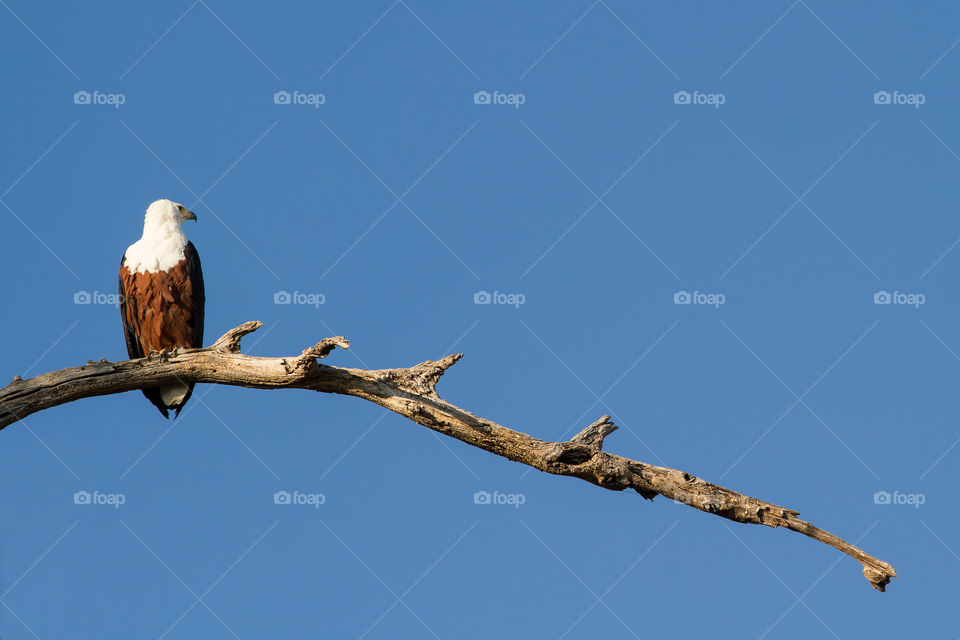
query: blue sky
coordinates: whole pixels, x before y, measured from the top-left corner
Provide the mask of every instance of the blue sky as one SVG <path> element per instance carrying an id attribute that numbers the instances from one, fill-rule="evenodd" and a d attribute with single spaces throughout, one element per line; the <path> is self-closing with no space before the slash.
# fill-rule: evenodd
<path id="1" fill-rule="evenodd" d="M 661 4 L 614 0 L 538 3 L 229 3 L 220 1 L 75 3 L 1 0 L 0 41 L 3 124 L 0 128 L 1 360 L 8 379 L 126 354 L 113 295 L 121 254 L 140 235 L 143 210 L 163 196 L 196 210 L 199 222 L 186 228 L 202 257 L 207 292 L 206 343 L 247 319 L 265 322 L 243 345 L 253 355 L 291 355 L 327 335 L 347 335 L 353 347 L 331 354 L 328 364 L 384 369 L 465 352 L 439 385 L 442 396 L 472 412 L 543 439 L 564 439 L 607 412 L 621 428 L 606 444 L 611 452 L 685 471 L 788 508 L 894 565 L 900 575 L 883 595 L 870 590 L 856 561 L 798 534 L 732 523 L 659 498 L 652 502 L 536 472 L 431 432 L 376 406 L 351 398 L 201 386 L 177 422 L 165 422 L 139 393 L 84 400 L 34 415 L 0 432 L 0 637 L 246 638 L 311 636 L 343 638 L 590 637 L 953 637 L 960 622 L 951 577 L 960 565 L 957 508 L 960 361 L 959 218 L 954 214 L 959 166 L 960 9 L 950 3 L 798 2 Z M 282 490 L 302 497 L 322 504 L 274 504 Z M 80 491 L 120 504 L 74 504 Z M 476 504 L 477 492 L 487 492 L 508 504 Z"/>

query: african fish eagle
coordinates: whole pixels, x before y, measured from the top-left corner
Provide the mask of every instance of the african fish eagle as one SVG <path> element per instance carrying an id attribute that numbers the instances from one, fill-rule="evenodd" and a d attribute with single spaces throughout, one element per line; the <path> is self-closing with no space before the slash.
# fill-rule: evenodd
<path id="1" fill-rule="evenodd" d="M 128 354 L 131 359 L 144 357 L 154 351 L 171 351 L 177 348 L 198 348 L 202 346 L 204 315 L 204 287 L 199 256 L 193 244 L 187 240 L 181 225 L 186 220 L 196 220 L 195 214 L 184 207 L 167 199 L 161 199 L 150 204 L 146 211 L 142 238 L 127 248 L 122 259 L 119 277 L 122 321 Z M 192 394 L 194 383 L 179 382 L 168 386 L 143 390 L 143 394 L 168 419 L 168 410 L 176 409 L 175 418 Z"/>

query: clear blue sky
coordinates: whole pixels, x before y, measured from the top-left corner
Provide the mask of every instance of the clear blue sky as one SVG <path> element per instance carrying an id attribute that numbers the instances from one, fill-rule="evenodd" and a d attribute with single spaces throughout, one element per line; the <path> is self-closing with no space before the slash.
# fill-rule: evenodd
<path id="1" fill-rule="evenodd" d="M 563 439 L 607 412 L 621 428 L 606 444 L 613 453 L 677 468 L 783 506 L 892 563 L 901 575 L 884 595 L 872 591 L 854 560 L 798 534 L 729 522 L 668 501 L 604 491 L 580 481 L 548 476 L 440 436 L 364 401 L 297 391 L 270 392 L 201 385 L 179 420 L 166 423 L 139 393 L 84 400 L 37 414 L 0 432 L 0 638 L 253 638 L 724 637 L 954 637 L 960 624 L 953 577 L 960 567 L 957 509 L 960 319 L 958 236 L 960 8 L 951 3 L 793 2 L 638 4 L 619 0 L 467 4 L 405 0 L 363 3 L 53 2 L 2 0 L 0 8 L 0 202 L 2 293 L 0 360 L 6 378 L 126 356 L 114 294 L 121 254 L 140 234 L 145 206 L 165 196 L 194 209 L 200 221 L 186 228 L 202 257 L 207 290 L 207 342 L 247 319 L 265 323 L 243 346 L 254 355 L 292 355 L 326 335 L 346 335 L 354 347 L 331 354 L 329 364 L 383 368 L 466 352 L 440 384 L 442 396 L 480 415 L 544 439 Z M 323 494 L 323 505 L 274 504 L 277 491 Z M 474 504 L 481 491 L 521 504 Z M 73 503 L 82 491 L 120 506 Z M 279 292 L 297 293 L 291 304 L 274 304 Z"/>

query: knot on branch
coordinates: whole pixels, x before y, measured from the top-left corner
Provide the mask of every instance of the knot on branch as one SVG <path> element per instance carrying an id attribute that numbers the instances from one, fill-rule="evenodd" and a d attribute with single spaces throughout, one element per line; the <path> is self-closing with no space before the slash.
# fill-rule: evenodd
<path id="1" fill-rule="evenodd" d="M 20 375 L 14 375 L 10 383 L 6 387 L 0 388 L 0 392 L 9 389 L 18 385 L 23 384 L 24 381 Z M 2 402 L 0 402 L 0 412 L 5 407 L 2 407 Z"/>
<path id="2" fill-rule="evenodd" d="M 211 349 L 226 353 L 239 353 L 240 349 L 240 339 L 262 327 L 262 321 L 250 321 L 230 330 L 223 335 L 212 345 Z"/>
<path id="3" fill-rule="evenodd" d="M 897 577 L 897 573 L 893 572 L 891 566 L 891 572 L 880 571 L 864 564 L 863 573 L 864 575 L 874 588 L 882 592 L 884 592 L 892 577 Z"/>
<path id="4" fill-rule="evenodd" d="M 601 450 L 605 438 L 619 428 L 611 420 L 611 415 L 604 415 L 598 420 L 588 426 L 572 438 L 569 442 L 587 445 L 591 447 L 595 447 L 597 451 Z"/>
<path id="5" fill-rule="evenodd" d="M 407 370 L 399 370 L 402 374 L 398 380 L 401 385 L 408 390 L 421 395 L 433 397 L 439 397 L 435 389 L 436 385 L 445 372 L 463 357 L 463 353 L 456 353 L 445 357 L 437 361 L 425 361 Z"/>
<path id="6" fill-rule="evenodd" d="M 343 349 L 348 349 L 350 345 L 349 341 L 343 336 L 334 336 L 336 337 L 325 338 L 311 347 L 303 350 L 300 356 L 294 362 L 292 368 L 287 368 L 291 371 L 298 369 L 315 365 L 317 359 L 325 358 L 334 348 L 339 347 Z"/>
<path id="7" fill-rule="evenodd" d="M 567 442 L 561 442 L 551 443 L 551 447 L 546 456 L 547 461 L 560 463 L 577 465 L 586 462 L 602 451 L 604 439 L 619 428 L 611 420 L 611 416 L 605 415 L 577 434 Z"/>

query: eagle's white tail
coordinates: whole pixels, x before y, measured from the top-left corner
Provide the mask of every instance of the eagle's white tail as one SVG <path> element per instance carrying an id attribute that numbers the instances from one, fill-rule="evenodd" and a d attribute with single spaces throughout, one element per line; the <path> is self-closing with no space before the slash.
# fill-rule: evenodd
<path id="1" fill-rule="evenodd" d="M 189 391 L 188 385 L 181 383 L 160 388 L 160 393 L 162 402 L 167 408 L 171 408 L 181 404 Z"/>

